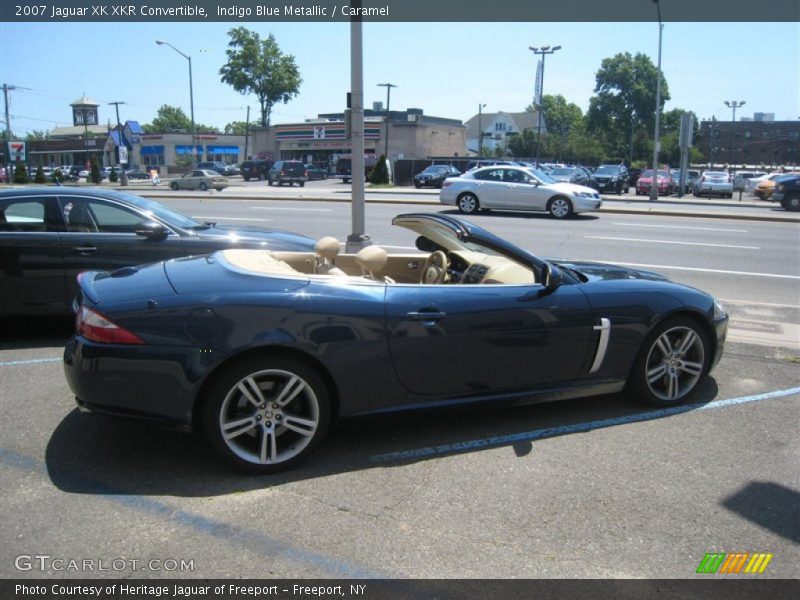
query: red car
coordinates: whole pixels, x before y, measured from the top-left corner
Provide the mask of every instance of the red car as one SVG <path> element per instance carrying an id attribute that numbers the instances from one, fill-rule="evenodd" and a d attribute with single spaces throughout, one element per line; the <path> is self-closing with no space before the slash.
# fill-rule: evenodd
<path id="1" fill-rule="evenodd" d="M 657 179 L 658 195 L 668 195 L 672 193 L 676 184 L 669 171 L 665 169 L 659 169 Z M 653 170 L 645 170 L 640 176 L 636 184 L 636 195 L 649 195 L 653 180 Z"/>

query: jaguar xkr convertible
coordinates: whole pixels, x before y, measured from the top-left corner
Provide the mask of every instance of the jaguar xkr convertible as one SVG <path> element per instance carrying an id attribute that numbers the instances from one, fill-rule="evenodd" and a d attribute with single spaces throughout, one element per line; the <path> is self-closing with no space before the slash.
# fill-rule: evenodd
<path id="1" fill-rule="evenodd" d="M 342 254 L 336 238 L 322 238 L 313 252 L 226 249 L 210 255 L 177 259 L 107 272 L 85 272 L 80 275 L 75 337 L 65 348 L 65 373 L 81 410 L 149 419 L 203 433 L 221 456 L 237 466 L 256 472 L 274 472 L 292 466 L 316 448 L 333 422 L 339 417 L 461 403 L 541 401 L 626 391 L 636 399 L 663 406 L 685 402 L 721 357 L 727 328 L 728 315 L 712 296 L 655 274 L 606 264 L 543 260 L 466 221 L 441 214 L 405 214 L 392 222 L 413 232 L 419 253 L 392 254 L 371 245 L 354 254 Z"/>

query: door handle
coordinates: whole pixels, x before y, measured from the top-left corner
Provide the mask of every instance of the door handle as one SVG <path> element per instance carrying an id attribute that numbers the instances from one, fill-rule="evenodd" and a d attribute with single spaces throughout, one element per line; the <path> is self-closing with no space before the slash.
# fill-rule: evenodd
<path id="1" fill-rule="evenodd" d="M 447 316 L 445 312 L 429 311 L 421 311 L 417 312 L 410 312 L 406 314 L 407 319 L 420 322 L 423 326 L 430 327 L 435 325 L 437 321 Z"/>
<path id="2" fill-rule="evenodd" d="M 98 248 L 94 246 L 78 246 L 74 248 L 75 251 L 82 254 L 87 254 L 95 252 Z"/>

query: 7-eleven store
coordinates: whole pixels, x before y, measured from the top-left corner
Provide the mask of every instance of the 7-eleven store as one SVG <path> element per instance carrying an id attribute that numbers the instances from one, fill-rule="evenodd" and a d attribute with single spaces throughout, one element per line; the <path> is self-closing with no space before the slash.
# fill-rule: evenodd
<path id="1" fill-rule="evenodd" d="M 337 159 L 351 154 L 351 140 L 347 139 L 344 121 L 333 121 L 315 120 L 299 124 L 283 124 L 261 129 L 253 129 L 253 155 L 276 159 L 295 159 L 329 168 L 333 167 Z M 365 120 L 364 129 L 364 138 L 365 154 L 379 154 L 382 119 Z"/>

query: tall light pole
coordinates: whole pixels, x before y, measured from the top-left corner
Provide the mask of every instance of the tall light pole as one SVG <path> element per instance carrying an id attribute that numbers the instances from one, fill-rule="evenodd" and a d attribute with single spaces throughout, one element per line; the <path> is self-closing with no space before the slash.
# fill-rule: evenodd
<path id="1" fill-rule="evenodd" d="M 196 142 L 195 125 L 193 105 L 193 94 L 192 71 L 192 61 L 191 56 L 185 54 L 166 41 L 160 40 L 156 40 L 157 45 L 164 45 L 168 46 L 182 56 L 187 59 L 189 67 L 189 80 L 190 102 L 191 129 L 192 149 L 192 156 L 193 166 L 196 165 Z"/>
<path id="2" fill-rule="evenodd" d="M 541 100 L 543 96 L 543 87 L 545 63 L 545 57 L 549 54 L 554 54 L 557 50 L 561 49 L 561 46 L 555 46 L 551 48 L 548 44 L 541 47 L 528 47 L 535 55 L 541 55 L 542 64 L 540 94 L 540 100 L 537 106 L 538 123 L 537 128 L 537 138 L 535 164 L 537 168 L 540 154 L 540 143 L 542 123 L 542 111 Z"/>
<path id="3" fill-rule="evenodd" d="M 386 87 L 387 91 L 386 113 L 385 126 L 385 148 L 384 155 L 387 162 L 389 161 L 388 145 L 389 135 L 389 125 L 390 95 L 391 89 L 398 86 L 391 83 L 383 83 L 379 84 L 376 84 L 380 87 Z"/>
<path id="4" fill-rule="evenodd" d="M 744 105 L 747 101 L 727 101 L 727 100 L 723 102 L 726 106 L 732 109 L 731 134 L 730 136 L 731 144 L 730 142 L 729 161 L 729 165 L 732 165 L 734 162 L 734 148 L 735 138 L 734 134 L 735 120 L 736 109 Z"/>
<path id="5" fill-rule="evenodd" d="M 126 103 L 123 101 L 114 101 L 107 104 L 115 106 L 116 114 L 118 138 L 119 141 L 117 151 L 118 149 L 118 162 L 121 168 L 121 186 L 128 186 L 128 178 L 121 160 L 120 150 L 124 142 L 124 139 L 119 114 L 119 105 Z"/>
<path id="6" fill-rule="evenodd" d="M 481 158 L 482 156 L 482 141 L 483 137 L 482 124 L 482 109 L 486 107 L 486 105 L 484 102 L 483 104 L 479 103 L 478 126 L 478 157 Z"/>
<path id="7" fill-rule="evenodd" d="M 656 4 L 659 24 L 658 51 L 656 97 L 654 140 L 653 165 L 653 175 L 650 192 L 650 201 L 656 201 L 658 197 L 658 158 L 660 147 L 660 125 L 661 103 L 661 91 L 662 73 L 661 69 L 662 39 L 663 25 L 661 20 L 659 0 L 651 0 Z"/>

